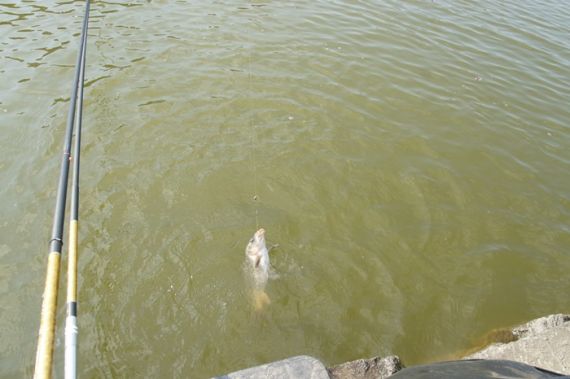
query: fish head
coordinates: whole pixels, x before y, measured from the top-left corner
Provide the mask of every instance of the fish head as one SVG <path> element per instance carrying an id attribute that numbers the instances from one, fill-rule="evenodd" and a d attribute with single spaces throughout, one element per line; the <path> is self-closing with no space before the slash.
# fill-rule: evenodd
<path id="1" fill-rule="evenodd" d="M 265 248 L 265 230 L 261 227 L 253 236 L 250 240 L 246 248 L 246 254 L 252 256 L 256 255 L 260 255 L 262 250 Z"/>
<path id="2" fill-rule="evenodd" d="M 265 230 L 262 228 L 258 229 L 254 235 L 254 238 L 258 243 L 265 244 Z"/>

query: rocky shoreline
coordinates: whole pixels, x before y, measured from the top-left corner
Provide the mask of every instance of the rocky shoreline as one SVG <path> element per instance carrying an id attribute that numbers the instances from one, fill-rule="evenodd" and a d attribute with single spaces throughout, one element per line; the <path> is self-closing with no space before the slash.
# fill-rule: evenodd
<path id="1" fill-rule="evenodd" d="M 501 359 L 512 360 L 563 374 L 570 375 L 570 315 L 556 314 L 533 320 L 516 327 L 511 330 L 514 340 L 508 343 L 495 343 L 475 353 L 469 355 L 464 359 Z"/>
<path id="2" fill-rule="evenodd" d="M 490 334 L 499 336 L 498 340 L 481 350 L 468 355 L 461 359 L 470 360 L 505 360 L 517 362 L 562 374 L 570 375 L 570 315 L 562 314 L 555 314 L 533 320 L 529 322 L 510 329 L 495 331 Z M 386 379 L 405 368 L 398 356 L 377 357 L 352 361 L 328 368 L 316 358 L 305 356 L 298 356 L 283 360 L 231 373 L 217 378 L 242 379 L 283 378 L 342 379 Z"/>

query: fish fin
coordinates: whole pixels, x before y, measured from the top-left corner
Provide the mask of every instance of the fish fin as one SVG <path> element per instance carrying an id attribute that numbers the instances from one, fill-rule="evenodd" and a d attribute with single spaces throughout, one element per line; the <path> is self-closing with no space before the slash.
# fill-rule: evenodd
<path id="1" fill-rule="evenodd" d="M 255 262 L 255 267 L 256 269 L 259 265 L 261 260 L 261 256 L 257 256 Z"/>
<path id="2" fill-rule="evenodd" d="M 261 290 L 254 290 L 254 308 L 256 312 L 258 312 L 262 311 L 265 306 L 270 304 L 271 302 L 270 298 L 269 297 L 265 291 Z"/>
<path id="3" fill-rule="evenodd" d="M 273 251 L 273 250 L 278 248 L 279 246 L 279 244 L 273 244 L 273 245 L 269 247 L 268 252 L 269 253 Z"/>

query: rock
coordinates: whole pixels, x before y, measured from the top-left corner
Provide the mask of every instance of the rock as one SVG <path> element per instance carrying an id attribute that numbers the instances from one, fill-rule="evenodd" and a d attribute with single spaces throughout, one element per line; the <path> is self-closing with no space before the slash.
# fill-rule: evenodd
<path id="1" fill-rule="evenodd" d="M 570 315 L 560 314 L 555 314 L 533 320 L 527 323 L 514 328 L 512 331 L 515 336 L 519 339 L 530 335 L 536 335 L 544 332 L 550 329 L 561 326 L 566 323 L 570 321 Z"/>
<path id="2" fill-rule="evenodd" d="M 402 366 L 400 359 L 396 356 L 389 356 L 383 358 L 377 357 L 369 359 L 361 359 L 341 364 L 328 369 L 331 379 L 383 379 L 388 377 L 401 370 Z"/>
<path id="3" fill-rule="evenodd" d="M 287 359 L 266 364 L 242 370 L 218 377 L 215 379 L 264 379 L 268 378 L 313 379 L 330 379 L 327 370 L 321 362 L 315 358 L 308 356 L 296 356 Z"/>
<path id="4" fill-rule="evenodd" d="M 480 351 L 463 358 L 465 359 L 493 359 L 510 360 L 519 362 L 564 374 L 570 374 L 570 315 L 557 314 L 537 319 L 512 329 L 512 334 L 518 338 L 515 342 L 494 344 Z"/>

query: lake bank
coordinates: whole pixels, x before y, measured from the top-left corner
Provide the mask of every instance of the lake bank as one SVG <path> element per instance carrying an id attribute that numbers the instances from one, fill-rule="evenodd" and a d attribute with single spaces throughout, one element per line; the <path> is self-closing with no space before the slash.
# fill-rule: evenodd
<path id="1" fill-rule="evenodd" d="M 510 329 L 504 329 L 500 334 L 493 332 L 487 334 L 503 340 L 505 333 L 511 333 L 511 340 L 502 342 L 496 341 L 476 352 L 464 357 L 465 360 L 509 360 L 561 374 L 570 375 L 570 315 L 556 314 L 536 319 Z M 286 378 L 339 379 L 385 379 L 400 371 L 405 367 L 398 356 L 378 357 L 367 359 L 361 359 L 340 364 L 327 369 L 323 363 L 314 358 L 306 356 L 299 356 L 232 373 L 218 378 L 241 379 L 262 379 L 272 377 Z M 457 370 L 462 369 L 459 361 Z M 518 368 L 525 370 L 524 365 Z"/>

